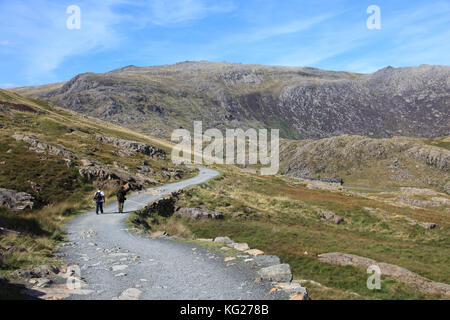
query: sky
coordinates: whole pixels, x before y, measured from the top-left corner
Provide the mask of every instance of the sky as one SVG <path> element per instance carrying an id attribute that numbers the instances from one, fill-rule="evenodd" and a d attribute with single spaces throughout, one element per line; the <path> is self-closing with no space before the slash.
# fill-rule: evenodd
<path id="1" fill-rule="evenodd" d="M 450 0 L 444 0 L 369 0 L 328 0 L 324 1 L 274 0 L 153 0 L 142 1 L 122 0 L 56 0 L 52 1 L 44 0 L 23 1 L 0 0 L 0 88 L 7 88 L 67 81 L 78 74 L 86 72 L 105 72 L 128 65 L 145 66 L 170 64 L 183 61 L 196 61 L 201 60 L 273 65 L 306 66 L 330 70 L 370 73 L 389 65 L 396 67 L 430 64 L 450 65 Z M 373 20 L 374 11 L 366 12 L 373 4 L 379 8 L 379 20 Z M 379 29 L 367 27 L 368 18 L 373 23 L 379 21 Z M 68 10 L 72 6 L 79 8 L 79 20 L 73 16 L 76 12 Z"/>

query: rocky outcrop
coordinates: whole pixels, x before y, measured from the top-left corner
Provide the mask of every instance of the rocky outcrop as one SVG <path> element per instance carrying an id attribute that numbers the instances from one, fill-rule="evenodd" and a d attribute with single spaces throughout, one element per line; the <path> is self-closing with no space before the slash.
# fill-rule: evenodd
<path id="1" fill-rule="evenodd" d="M 205 208 L 176 208 L 175 213 L 177 215 L 187 218 L 196 220 L 205 219 L 223 219 L 224 217 L 222 213 L 215 211 L 206 210 Z"/>
<path id="2" fill-rule="evenodd" d="M 272 128 L 274 124 L 282 124 L 282 135 L 287 138 L 322 138 L 347 134 L 356 134 L 375 137 L 410 136 L 432 137 L 443 136 L 449 133 L 448 119 L 450 83 L 450 68 L 446 66 L 423 66 L 404 68 L 387 67 L 369 75 L 328 71 L 311 68 L 215 63 L 202 61 L 163 66 L 141 68 L 134 70 L 123 68 L 103 74 L 88 73 L 79 75 L 59 87 L 19 88 L 17 92 L 45 98 L 72 110 L 93 116 L 97 116 L 134 128 L 139 128 L 147 133 L 168 136 L 172 130 L 187 123 L 192 123 L 198 110 L 204 110 L 203 121 L 207 127 L 248 127 Z"/>
<path id="3" fill-rule="evenodd" d="M 339 224 L 345 221 L 344 220 L 342 217 L 341 217 L 330 212 L 325 211 L 321 210 L 317 210 L 316 213 L 324 220 L 328 222 L 334 222 L 335 224 Z"/>
<path id="4" fill-rule="evenodd" d="M 27 193 L 23 192 L 18 192 L 14 190 L 0 188 L 0 205 L 17 211 L 28 209 L 32 209 L 34 204 L 33 200 L 34 200 L 33 196 Z"/>
<path id="5" fill-rule="evenodd" d="M 32 151 L 40 153 L 45 153 L 47 152 L 56 155 L 60 156 L 67 159 L 77 159 L 76 155 L 72 152 L 68 150 L 62 145 L 54 146 L 34 136 L 30 136 L 19 134 L 15 134 L 11 137 L 18 141 L 23 141 L 31 146 L 29 149 Z"/>
<path id="6" fill-rule="evenodd" d="M 338 252 L 328 253 L 319 255 L 319 261 L 326 263 L 345 266 L 363 267 L 366 268 L 375 265 L 379 267 L 383 276 L 388 276 L 412 286 L 413 286 L 425 293 L 430 294 L 440 294 L 449 297 L 450 295 L 450 285 L 443 283 L 435 282 L 419 275 L 399 266 L 376 261 L 372 259 L 351 254 L 347 254 Z"/>
<path id="7" fill-rule="evenodd" d="M 128 184 L 131 190 L 142 190 L 145 185 L 152 185 L 159 182 L 153 178 L 140 173 L 134 175 L 123 169 L 117 166 L 112 167 L 108 165 L 103 165 L 97 162 L 91 161 L 87 159 L 80 160 L 81 166 L 79 170 L 80 175 L 89 182 L 99 182 L 108 184 L 114 186 Z"/>
<path id="8" fill-rule="evenodd" d="M 140 153 L 153 158 L 162 159 L 166 159 L 166 153 L 161 149 L 157 147 L 146 144 L 139 142 L 122 139 L 103 136 L 100 136 L 96 138 L 99 141 L 107 144 L 112 145 L 127 152 L 127 155 L 132 156 L 134 152 Z"/>
<path id="9" fill-rule="evenodd" d="M 423 161 L 430 165 L 434 166 L 441 170 L 448 172 L 450 171 L 450 150 L 429 146 L 415 146 L 410 149 L 407 152 L 408 155 L 415 158 Z"/>

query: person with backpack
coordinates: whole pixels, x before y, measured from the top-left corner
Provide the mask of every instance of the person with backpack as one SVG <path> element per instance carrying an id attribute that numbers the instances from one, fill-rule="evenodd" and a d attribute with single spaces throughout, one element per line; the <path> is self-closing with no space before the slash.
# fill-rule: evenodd
<path id="1" fill-rule="evenodd" d="M 102 215 L 103 213 L 103 205 L 105 198 L 104 192 L 100 189 L 98 189 L 94 196 L 94 200 L 96 203 L 96 213 L 98 216 L 99 212 L 100 211 Z"/>
<path id="2" fill-rule="evenodd" d="M 117 196 L 118 206 L 119 213 L 123 213 L 124 203 L 126 199 L 126 192 L 127 192 L 124 187 L 125 186 L 121 186 L 116 196 Z"/>

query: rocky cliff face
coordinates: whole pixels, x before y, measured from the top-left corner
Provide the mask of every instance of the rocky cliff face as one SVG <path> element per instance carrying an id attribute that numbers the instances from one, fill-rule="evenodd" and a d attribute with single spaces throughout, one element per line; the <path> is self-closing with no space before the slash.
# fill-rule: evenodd
<path id="1" fill-rule="evenodd" d="M 389 137 L 397 135 L 424 137 L 444 136 L 449 134 L 450 86 L 450 67 L 425 65 L 411 68 L 386 68 L 369 75 L 327 71 L 309 68 L 282 67 L 202 62 L 186 62 L 167 66 L 139 68 L 132 66 L 101 74 L 82 74 L 63 84 L 38 88 L 17 88 L 18 92 L 49 99 L 62 106 L 83 113 L 112 121 L 143 132 L 158 136 L 169 137 L 172 130 L 181 127 L 191 128 L 193 120 L 202 120 L 205 126 L 218 128 L 233 127 L 260 127 L 279 128 L 284 138 L 322 138 L 347 134 L 355 134 L 373 137 Z"/>

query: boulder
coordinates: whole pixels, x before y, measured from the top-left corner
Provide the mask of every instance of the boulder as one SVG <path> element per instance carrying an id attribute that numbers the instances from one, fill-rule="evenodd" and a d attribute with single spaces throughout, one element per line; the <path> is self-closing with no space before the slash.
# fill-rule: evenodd
<path id="1" fill-rule="evenodd" d="M 292 275 L 289 264 L 277 264 L 279 265 L 275 265 L 268 267 L 263 268 L 258 271 L 258 273 L 261 277 L 264 281 L 265 280 L 280 282 L 290 282 L 292 279 Z"/>
<path id="2" fill-rule="evenodd" d="M 297 282 L 286 282 L 284 283 L 280 283 L 276 284 L 276 287 L 281 290 L 282 290 L 290 295 L 297 294 L 302 294 L 306 296 L 308 295 L 307 289 Z"/>
<path id="3" fill-rule="evenodd" d="M 317 210 L 316 213 L 323 219 L 328 222 L 331 221 L 335 223 L 335 224 L 339 224 L 343 222 L 344 220 L 343 218 L 330 212 L 319 210 Z"/>
<path id="4" fill-rule="evenodd" d="M 33 200 L 34 200 L 33 196 L 27 193 L 23 192 L 18 192 L 14 190 L 0 188 L 0 206 L 4 206 L 13 210 L 19 211 L 26 209 L 32 209 L 34 204 Z"/>

